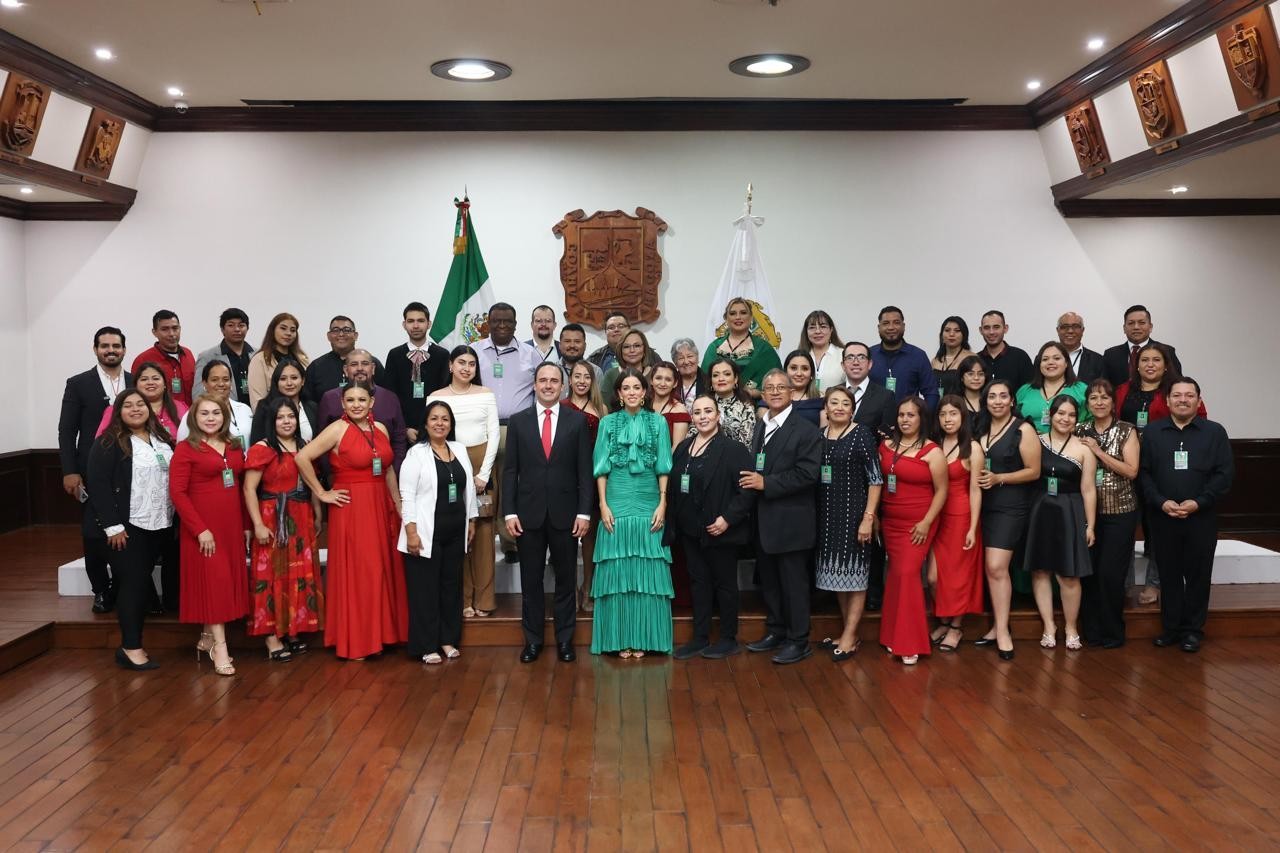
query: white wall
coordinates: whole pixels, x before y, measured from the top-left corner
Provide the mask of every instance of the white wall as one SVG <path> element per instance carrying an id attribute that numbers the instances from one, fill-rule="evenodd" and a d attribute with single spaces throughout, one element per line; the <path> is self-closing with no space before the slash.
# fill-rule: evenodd
<path id="1" fill-rule="evenodd" d="M 1151 305 L 1159 332 L 1189 354 L 1183 362 L 1213 389 L 1209 397 L 1234 434 L 1264 436 L 1275 431 L 1242 391 L 1271 378 L 1226 364 L 1226 353 L 1195 347 L 1193 322 L 1205 315 L 1204 287 L 1235 317 L 1277 314 L 1280 293 L 1266 287 L 1270 251 L 1280 231 L 1270 218 L 1245 222 L 1250 238 L 1238 238 L 1235 220 L 1068 223 L 1052 208 L 1046 165 L 1036 132 L 965 133 L 403 134 L 156 134 L 151 137 L 139 178 L 137 204 L 121 223 L 28 223 L 26 277 L 30 342 L 65 341 L 65 346 L 40 345 L 33 369 L 29 446 L 52 447 L 62 378 L 90 363 L 91 330 L 108 321 L 125 327 L 133 353 L 149 344 L 149 316 L 156 307 L 173 307 L 184 319 L 184 342 L 197 350 L 217 340 L 216 314 L 233 303 L 250 312 L 255 340 L 271 314 L 286 309 L 300 316 L 304 346 L 315 355 L 326 348 L 322 332 L 334 312 L 355 316 L 365 345 L 380 355 L 400 341 L 399 310 L 411 298 L 435 307 L 450 261 L 455 196 L 468 186 L 480 240 L 498 297 L 517 304 L 525 338 L 528 309 L 540 302 L 563 306 L 557 268 L 562 244 L 549 230 L 568 210 L 649 207 L 671 225 L 660 245 L 668 268 L 660 292 L 664 314 L 650 333 L 659 345 L 685 333 L 698 338 L 749 180 L 756 188 L 756 213 L 767 217 L 760 239 L 788 349 L 810 307 L 831 310 L 845 337 L 872 338 L 877 308 L 892 301 L 906 309 L 910 340 L 928 346 L 945 314 L 960 313 L 975 327 L 982 310 L 999 306 L 1010 316 L 1012 341 L 1031 350 L 1050 337 L 1058 313 L 1077 309 L 1088 319 L 1087 342 L 1098 350 L 1118 340 L 1121 308 L 1138 300 Z M 1222 288 L 1225 269 L 1245 270 L 1247 286 Z"/>
<path id="2" fill-rule="evenodd" d="M 29 439 L 29 424 L 47 413 L 32 413 L 23 404 L 28 398 L 28 379 L 24 250 L 24 222 L 0 217 L 0 363 L 5 365 L 8 390 L 5 396 L 7 403 L 0 406 L 0 452 L 24 450 L 31 446 Z M 56 425 L 58 403 L 61 398 L 60 387 L 53 403 L 53 418 Z M 56 446 L 56 437 L 42 442 L 41 446 Z"/>

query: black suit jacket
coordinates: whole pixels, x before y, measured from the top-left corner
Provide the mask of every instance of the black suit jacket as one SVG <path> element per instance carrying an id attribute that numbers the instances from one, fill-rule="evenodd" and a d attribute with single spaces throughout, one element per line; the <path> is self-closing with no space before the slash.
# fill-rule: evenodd
<path id="1" fill-rule="evenodd" d="M 1087 384 L 1105 375 L 1105 364 L 1103 355 L 1084 347 L 1081 353 L 1076 374 L 1078 380 Z"/>
<path id="2" fill-rule="evenodd" d="M 1103 353 L 1104 367 L 1104 375 L 1117 388 L 1122 384 L 1130 380 L 1129 362 L 1131 349 L 1131 344 L 1127 341 L 1109 348 Z M 1151 339 L 1150 342 L 1160 344 L 1168 350 L 1172 358 L 1172 367 L 1181 376 L 1182 368 L 1174 347 Z"/>
<path id="3" fill-rule="evenodd" d="M 758 544 L 765 553 L 774 554 L 813 549 L 816 541 L 816 491 L 822 462 L 823 440 L 819 429 L 793 410 L 765 447 L 764 492 L 757 492 L 756 507 L 756 527 Z M 765 422 L 760 420 L 756 423 L 752 441 L 752 464 L 749 470 L 755 470 L 755 456 L 762 451 Z"/>
<path id="4" fill-rule="evenodd" d="M 853 421 L 867 426 L 878 436 L 887 435 L 896 421 L 897 402 L 895 394 L 874 382 L 869 382 L 861 400 L 854 414 Z"/>
<path id="5" fill-rule="evenodd" d="M 591 446 L 586 418 L 582 413 L 560 405 L 550 459 L 543 451 L 537 405 L 513 414 L 508 422 L 501 494 L 503 516 L 517 515 L 523 529 L 539 529 L 547 524 L 561 530 L 570 530 L 577 515 L 590 516 L 594 483 Z"/>
<path id="6" fill-rule="evenodd" d="M 89 509 L 83 527 L 84 535 L 97 538 L 105 538 L 104 528 L 128 522 L 130 507 L 132 471 L 132 458 L 126 455 L 117 442 L 100 440 L 91 441 L 85 474 L 85 487 L 89 496 Z"/>
<path id="7" fill-rule="evenodd" d="M 429 343 L 427 360 L 421 366 L 420 377 L 424 385 L 424 397 L 418 398 L 413 397 L 412 364 L 407 358 L 408 348 L 407 343 L 392 349 L 387 354 L 384 373 L 380 384 L 391 391 L 398 397 L 407 428 L 421 432 L 425 425 L 426 398 L 449 382 L 448 364 L 449 352 L 439 345 Z"/>
<path id="8" fill-rule="evenodd" d="M 83 477 L 87 470 L 90 449 L 103 413 L 114 402 L 105 395 L 96 367 L 67 379 L 58 425 L 58 438 L 62 475 L 79 474 Z M 133 387 L 132 374 L 126 371 L 122 388 Z"/>
<path id="9" fill-rule="evenodd" d="M 719 432 L 709 443 L 704 452 L 704 471 L 708 476 L 692 483 L 689 495 L 680 492 L 681 476 L 688 462 L 694 436 L 687 437 L 673 452 L 673 465 L 667 486 L 667 513 L 664 528 L 664 545 L 674 545 L 679 535 L 679 515 L 683 501 L 694 501 L 699 510 L 702 527 L 712 524 L 722 514 L 730 528 L 719 536 L 712 536 L 701 530 L 698 538 L 702 547 L 738 547 L 748 543 L 750 535 L 750 519 L 757 492 L 739 488 L 740 471 L 753 470 L 753 458 L 743 445 Z"/>

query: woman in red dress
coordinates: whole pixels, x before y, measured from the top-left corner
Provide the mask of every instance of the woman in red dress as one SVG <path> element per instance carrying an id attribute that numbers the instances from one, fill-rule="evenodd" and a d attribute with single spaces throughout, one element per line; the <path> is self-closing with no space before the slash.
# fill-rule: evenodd
<path id="1" fill-rule="evenodd" d="M 981 490 L 978 485 L 978 474 L 983 470 L 985 457 L 979 444 L 972 439 L 964 398 L 948 394 L 940 400 L 935 421 L 937 439 L 947 466 L 948 488 L 946 502 L 940 518 L 928 565 L 928 580 L 933 591 L 935 615 L 940 623 L 930 638 L 944 652 L 954 652 L 963 638 L 962 621 L 966 613 L 983 613 L 983 555 L 978 528 L 981 506 Z"/>
<path id="2" fill-rule="evenodd" d="M 319 516 L 319 500 L 303 483 L 294 459 L 298 450 L 307 443 L 299 435 L 300 419 L 297 404 L 287 397 L 270 397 L 259 405 L 258 414 L 267 430 L 265 438 L 251 446 L 247 457 L 244 487 L 245 502 L 254 526 L 254 542 L 249 556 L 253 606 L 246 633 L 264 637 L 270 661 L 285 661 L 307 648 L 297 634 L 319 631 L 323 624 L 323 595 L 318 585 L 319 571 L 316 520 Z"/>
<path id="3" fill-rule="evenodd" d="M 393 454 L 386 426 L 372 419 L 373 388 L 365 382 L 355 382 L 342 392 L 343 417 L 331 424 L 297 453 L 294 460 L 305 482 L 323 503 L 330 504 L 326 591 L 325 645 L 335 646 L 337 657 L 358 660 L 381 653 L 386 645 L 408 642 L 408 612 L 402 560 L 396 546 L 400 525 L 400 495 L 393 465 Z M 324 490 L 315 474 L 314 461 L 328 452 L 334 489 Z"/>
<path id="4" fill-rule="evenodd" d="M 670 361 L 661 361 L 652 368 L 650 380 L 653 399 L 649 407 L 665 419 L 668 427 L 672 448 L 677 447 L 689 434 L 691 427 L 691 417 L 687 408 L 680 399 L 679 388 L 680 379 L 677 367 Z M 672 547 L 672 580 L 674 591 L 673 606 L 692 606 L 692 585 L 682 544 L 678 541 Z"/>
<path id="5" fill-rule="evenodd" d="M 186 419 L 188 438 L 177 443 L 170 471 L 170 496 L 181 522 L 179 605 L 179 621 L 203 625 L 196 653 L 208 652 L 218 675 L 229 676 L 236 674 L 226 644 L 224 624 L 247 615 L 250 603 L 245 562 L 247 520 L 239 488 L 244 468 L 244 453 L 233 445 L 230 432 L 231 414 L 227 399 L 201 394 L 195 399 Z"/>
<path id="6" fill-rule="evenodd" d="M 880 643 L 907 665 L 916 664 L 919 655 L 931 652 L 921 571 L 935 535 L 935 523 L 947 499 L 947 472 L 942 451 L 923 435 L 925 408 L 918 397 L 909 397 L 898 403 L 896 423 L 892 436 L 881 444 L 880 453 L 884 482 L 881 499 L 882 532 L 887 559 L 880 636 Z"/>
<path id="7" fill-rule="evenodd" d="M 602 396 L 594 367 L 583 359 L 573 365 L 568 377 L 568 395 L 562 403 L 583 413 L 586 418 L 591 445 L 594 450 L 600 421 L 609 412 Z M 578 608 L 586 612 L 592 612 L 594 606 L 590 591 L 594 574 L 594 551 L 599 520 L 599 511 L 593 496 L 593 511 L 587 534 L 580 540 L 583 569 L 583 579 L 577 594 Z"/>

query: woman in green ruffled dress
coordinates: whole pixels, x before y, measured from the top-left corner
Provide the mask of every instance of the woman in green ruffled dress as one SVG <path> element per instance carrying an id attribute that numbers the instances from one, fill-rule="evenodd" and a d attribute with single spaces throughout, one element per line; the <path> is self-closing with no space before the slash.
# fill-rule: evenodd
<path id="1" fill-rule="evenodd" d="M 671 469 L 670 435 L 664 418 L 648 409 L 649 384 L 643 375 L 629 368 L 621 373 L 613 392 L 622 409 L 601 419 L 594 454 L 594 468 L 600 499 L 601 518 L 595 549 L 596 570 L 591 591 L 595 600 L 591 653 L 615 653 L 624 658 L 640 658 L 647 652 L 671 653 L 673 647 L 671 605 L 673 590 L 670 571 L 671 553 L 662 543 L 667 477 Z"/>

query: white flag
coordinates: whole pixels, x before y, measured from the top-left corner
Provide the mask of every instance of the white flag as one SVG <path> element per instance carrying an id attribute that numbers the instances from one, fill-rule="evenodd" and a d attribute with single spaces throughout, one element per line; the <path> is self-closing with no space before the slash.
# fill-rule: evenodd
<path id="1" fill-rule="evenodd" d="M 774 347 L 780 346 L 781 340 L 772 319 L 774 305 L 765 270 L 760 258 L 755 230 L 764 223 L 764 218 L 747 214 L 734 221 L 735 230 L 729 254 L 717 289 L 709 306 L 704 339 L 707 344 L 725 333 L 724 310 L 729 300 L 735 297 L 745 298 L 752 304 L 753 324 L 751 332 L 767 340 Z"/>

